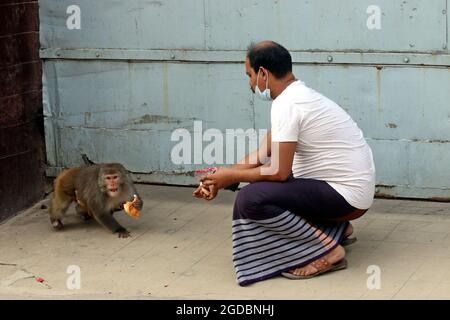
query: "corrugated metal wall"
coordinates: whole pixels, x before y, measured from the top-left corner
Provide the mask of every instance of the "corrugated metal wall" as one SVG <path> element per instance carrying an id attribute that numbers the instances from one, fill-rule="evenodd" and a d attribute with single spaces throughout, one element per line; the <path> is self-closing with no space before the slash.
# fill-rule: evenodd
<path id="1" fill-rule="evenodd" d="M 44 140 L 42 112 L 42 79 L 41 62 L 39 58 L 38 11 L 38 1 L 15 1 L 2 1 L 0 5 L 0 148 L 0 221 L 40 199 L 44 194 L 44 181 L 45 175 L 44 168 Z"/>
<path id="2" fill-rule="evenodd" d="M 376 4 L 367 0 L 315 1 L 297 0 L 157 1 L 79 0 L 81 29 L 69 29 L 66 24 L 74 12 L 66 9 L 74 2 L 65 0 L 40 0 L 42 56 L 44 60 L 44 99 L 47 152 L 50 175 L 54 175 L 63 167 L 80 164 L 80 153 L 87 153 L 94 161 L 120 161 L 133 171 L 138 181 L 186 184 L 193 183 L 192 171 L 196 165 L 174 165 L 169 158 L 174 143 L 169 140 L 175 128 L 186 128 L 194 132 L 194 120 L 202 120 L 203 129 L 216 128 L 224 132 L 228 128 L 269 128 L 269 105 L 252 99 L 244 69 L 245 50 L 250 42 L 267 39 L 276 40 L 292 52 L 295 75 L 337 102 L 352 115 L 364 132 L 373 149 L 377 168 L 378 193 L 393 196 L 424 198 L 450 198 L 450 70 L 450 53 L 448 47 L 448 0 L 378 0 Z M 380 8 L 380 28 L 368 28 L 368 21 L 373 15 L 371 4 Z"/>

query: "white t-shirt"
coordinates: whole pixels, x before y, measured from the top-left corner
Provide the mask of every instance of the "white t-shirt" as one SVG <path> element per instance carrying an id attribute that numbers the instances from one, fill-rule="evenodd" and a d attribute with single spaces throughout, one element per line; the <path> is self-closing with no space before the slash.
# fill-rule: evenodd
<path id="1" fill-rule="evenodd" d="M 352 206 L 359 209 L 367 209 L 372 205 L 375 186 L 375 168 L 371 150 L 358 126 L 344 110 L 334 102 L 305 85 L 301 80 L 292 83 L 273 101 L 271 109 L 271 133 L 273 142 L 281 142 L 298 141 L 293 161 L 292 170 L 294 177 L 314 179 L 325 181 L 339 193 Z"/>

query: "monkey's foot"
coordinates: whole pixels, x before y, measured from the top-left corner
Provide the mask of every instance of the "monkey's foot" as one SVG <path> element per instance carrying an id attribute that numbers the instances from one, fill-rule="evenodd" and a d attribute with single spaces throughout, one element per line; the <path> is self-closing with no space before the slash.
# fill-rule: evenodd
<path id="1" fill-rule="evenodd" d="M 63 228 L 63 224 L 62 224 L 61 220 L 57 219 L 51 219 L 51 223 L 54 229 L 59 230 Z"/>
<path id="2" fill-rule="evenodd" d="M 117 231 L 119 239 L 120 238 L 126 238 L 131 237 L 131 236 L 130 232 L 125 229 Z"/>
<path id="3" fill-rule="evenodd" d="M 89 220 L 93 219 L 93 217 L 86 213 L 87 214 L 82 214 L 80 215 L 81 219 L 85 221 L 89 221 Z"/>

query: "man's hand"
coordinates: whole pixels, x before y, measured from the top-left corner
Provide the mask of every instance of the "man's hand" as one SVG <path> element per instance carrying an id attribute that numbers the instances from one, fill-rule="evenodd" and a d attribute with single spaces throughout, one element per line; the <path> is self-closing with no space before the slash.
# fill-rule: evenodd
<path id="1" fill-rule="evenodd" d="M 203 185 L 211 189 L 211 186 L 215 186 L 216 189 L 221 189 L 233 184 L 234 183 L 238 182 L 236 179 L 235 170 L 229 168 L 223 167 L 219 167 L 215 173 L 206 176 L 201 179 Z"/>
<path id="2" fill-rule="evenodd" d="M 214 185 L 206 186 L 202 181 L 202 184 L 193 192 L 193 196 L 197 198 L 201 198 L 209 201 L 210 200 L 214 199 L 217 195 L 218 194 L 218 190 Z"/>
<path id="3" fill-rule="evenodd" d="M 193 196 L 197 198 L 203 198 L 204 196 L 203 192 L 202 191 L 202 187 L 201 185 L 193 192 Z"/>
<path id="4" fill-rule="evenodd" d="M 210 200 L 214 199 L 217 195 L 219 190 L 214 184 L 212 184 L 208 186 L 203 186 L 208 189 L 210 193 L 210 195 L 205 198 L 205 199 L 209 201 Z M 203 184 L 205 184 L 204 182 Z"/>

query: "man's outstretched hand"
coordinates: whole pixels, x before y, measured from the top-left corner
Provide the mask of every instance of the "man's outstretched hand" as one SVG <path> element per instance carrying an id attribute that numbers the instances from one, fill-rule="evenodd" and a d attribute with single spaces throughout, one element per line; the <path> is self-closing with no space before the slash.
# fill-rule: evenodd
<path id="1" fill-rule="evenodd" d="M 208 200 L 214 199 L 217 195 L 219 189 L 222 189 L 236 183 L 235 170 L 229 168 L 223 167 L 219 167 L 214 173 L 206 175 L 200 179 L 201 182 L 199 187 L 193 192 L 193 196 L 198 198 L 202 198 Z"/>
<path id="2" fill-rule="evenodd" d="M 213 199 L 217 196 L 218 192 L 218 188 L 213 184 L 207 186 L 202 182 L 200 186 L 193 192 L 193 196 L 197 198 L 201 198 L 209 201 Z"/>
<path id="3" fill-rule="evenodd" d="M 202 182 L 204 186 L 209 187 L 213 185 L 218 189 L 222 189 L 231 185 L 237 182 L 236 176 L 236 171 L 232 169 L 225 167 L 219 167 L 216 171 L 215 173 L 206 175 L 206 176 L 200 179 Z"/>

